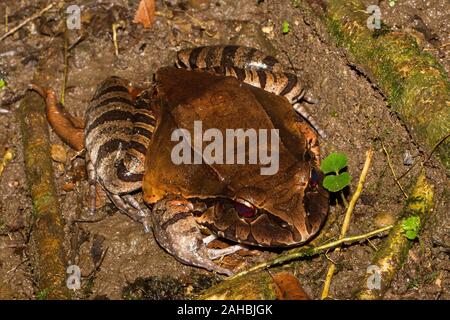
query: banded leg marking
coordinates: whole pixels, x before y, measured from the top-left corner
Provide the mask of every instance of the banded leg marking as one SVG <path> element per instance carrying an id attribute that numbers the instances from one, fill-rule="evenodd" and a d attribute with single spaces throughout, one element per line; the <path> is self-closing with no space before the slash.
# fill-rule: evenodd
<path id="1" fill-rule="evenodd" d="M 300 83 L 299 79 L 296 75 L 284 72 L 285 69 L 277 59 L 271 56 L 267 55 L 256 49 L 247 47 L 232 45 L 225 46 L 208 46 L 182 50 L 177 53 L 176 66 L 190 70 L 195 70 L 204 71 L 219 75 L 235 77 L 240 81 L 278 95 L 286 97 L 296 111 L 307 120 L 316 130 L 323 139 L 327 136 L 310 114 L 301 106 L 298 103 L 302 100 L 316 105 L 319 101 L 309 95 Z"/>
<path id="2" fill-rule="evenodd" d="M 298 113 L 310 123 L 313 128 L 317 131 L 320 136 L 321 137 L 325 139 L 327 136 L 324 130 L 322 129 L 321 128 L 315 120 L 303 106 L 299 103 L 294 103 L 293 106 L 294 110 Z"/>

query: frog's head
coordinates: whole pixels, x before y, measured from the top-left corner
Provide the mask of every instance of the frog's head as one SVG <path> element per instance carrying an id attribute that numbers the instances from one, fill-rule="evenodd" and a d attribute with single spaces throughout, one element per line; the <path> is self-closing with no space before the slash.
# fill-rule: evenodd
<path id="1" fill-rule="evenodd" d="M 327 215 L 329 195 L 322 187 L 323 176 L 318 168 L 319 158 L 315 134 L 306 122 L 298 117 L 286 99 L 243 84 L 235 79 L 214 76 L 204 73 L 172 69 L 160 70 L 157 75 L 158 110 L 159 118 L 146 159 L 146 171 L 143 183 L 144 199 L 149 203 L 154 203 L 172 193 L 207 205 L 196 214 L 198 222 L 224 238 L 247 244 L 271 247 L 296 245 L 309 240 L 320 228 Z M 180 145 L 180 136 L 173 140 L 173 131 L 181 128 L 193 139 L 196 132 L 195 123 L 202 122 L 202 133 L 211 128 L 225 135 L 228 129 L 277 130 L 278 139 L 276 172 L 266 175 L 261 173 L 262 164 L 246 164 L 206 163 L 175 163 L 172 156 L 175 147 Z M 189 149 L 186 153 L 193 155 L 196 151 Z M 272 135 L 267 141 L 273 142 Z M 203 149 L 209 144 L 204 142 Z M 191 140 L 191 148 L 195 148 Z"/>
<path id="2" fill-rule="evenodd" d="M 329 199 L 328 193 L 322 186 L 323 175 L 314 163 L 303 162 L 289 168 L 279 175 L 272 176 L 265 181 L 258 181 L 257 185 L 244 187 L 235 191 L 234 197 L 228 198 L 217 198 L 207 210 L 198 216 L 198 221 L 222 237 L 242 243 L 268 247 L 290 246 L 302 243 L 313 237 L 320 228 L 327 215 Z"/>

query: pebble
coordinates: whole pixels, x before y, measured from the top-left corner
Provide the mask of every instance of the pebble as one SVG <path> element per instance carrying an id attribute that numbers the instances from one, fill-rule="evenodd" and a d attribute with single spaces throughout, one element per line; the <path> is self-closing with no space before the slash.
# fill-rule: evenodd
<path id="1" fill-rule="evenodd" d="M 374 223 L 375 223 L 377 227 L 382 227 L 390 225 L 395 223 L 395 217 L 389 212 L 379 212 L 374 218 Z"/>
<path id="2" fill-rule="evenodd" d="M 414 161 L 414 160 L 409 150 L 406 150 L 404 154 L 403 163 L 405 166 L 409 166 L 413 165 Z"/>

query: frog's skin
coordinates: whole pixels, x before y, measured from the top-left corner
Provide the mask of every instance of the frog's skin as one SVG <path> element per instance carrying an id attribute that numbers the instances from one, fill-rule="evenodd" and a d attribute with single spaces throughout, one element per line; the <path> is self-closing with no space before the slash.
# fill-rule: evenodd
<path id="1" fill-rule="evenodd" d="M 153 231 L 158 243 L 182 262 L 226 274 L 231 272 L 213 263 L 212 259 L 234 251 L 241 247 L 219 250 L 205 247 L 212 237 L 205 240 L 200 228 L 205 226 L 216 235 L 239 243 L 268 247 L 284 247 L 297 245 L 309 240 L 317 233 L 326 217 L 328 209 L 328 194 L 322 187 L 322 176 L 318 168 L 320 160 L 316 134 L 307 122 L 296 114 L 293 107 L 303 95 L 304 90 L 296 76 L 284 72 L 277 60 L 255 49 L 235 46 L 213 46 L 180 51 L 177 56 L 177 65 L 186 69 L 162 68 L 156 72 L 154 86 L 136 96 L 136 91 L 129 87 L 127 81 L 117 77 L 110 77 L 100 85 L 89 106 L 84 129 L 71 128 L 83 131 L 89 179 L 94 194 L 96 181 L 101 185 L 118 208 Z M 241 128 L 266 129 L 280 129 L 279 168 L 277 174 L 266 176 L 260 174 L 260 165 L 174 164 L 169 156 L 177 141 L 171 141 L 171 134 L 175 129 L 184 128 L 191 131 L 196 120 L 202 120 L 203 129 L 216 128 L 220 130 Z M 72 141 L 58 126 L 70 122 L 58 106 L 51 104 L 52 92 L 47 92 L 47 112 L 50 123 L 66 142 Z M 136 201 L 130 194 L 142 187 L 147 206 Z"/>

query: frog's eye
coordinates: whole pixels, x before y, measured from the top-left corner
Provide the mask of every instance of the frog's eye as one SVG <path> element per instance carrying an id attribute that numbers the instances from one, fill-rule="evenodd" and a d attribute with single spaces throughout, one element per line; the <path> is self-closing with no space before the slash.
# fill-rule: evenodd
<path id="1" fill-rule="evenodd" d="M 316 188 L 318 186 L 319 178 L 320 177 L 319 174 L 316 169 L 312 168 L 311 171 L 310 175 L 309 184 L 311 187 Z"/>
<path id="2" fill-rule="evenodd" d="M 240 199 L 235 202 L 235 209 L 239 216 L 243 217 L 244 218 L 251 218 L 255 216 L 257 211 L 257 210 L 253 205 L 248 202 L 244 200 L 240 200 Z"/>

